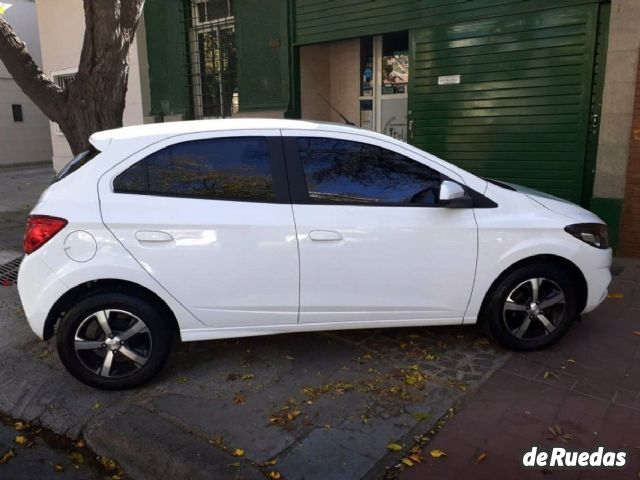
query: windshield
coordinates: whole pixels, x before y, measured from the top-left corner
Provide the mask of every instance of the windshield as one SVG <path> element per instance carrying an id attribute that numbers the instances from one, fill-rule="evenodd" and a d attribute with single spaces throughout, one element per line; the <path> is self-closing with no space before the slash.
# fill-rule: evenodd
<path id="1" fill-rule="evenodd" d="M 82 152 L 73 158 L 55 177 L 54 182 L 56 182 L 66 177 L 79 169 L 86 164 L 100 153 L 98 150 L 92 147 L 90 149 Z"/>

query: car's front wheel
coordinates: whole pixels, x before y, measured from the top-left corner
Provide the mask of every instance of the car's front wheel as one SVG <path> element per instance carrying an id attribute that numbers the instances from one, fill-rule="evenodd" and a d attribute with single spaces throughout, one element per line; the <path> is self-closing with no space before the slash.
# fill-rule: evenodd
<path id="1" fill-rule="evenodd" d="M 486 320 L 490 331 L 495 338 L 506 347 L 516 350 L 534 350 L 550 346 L 565 334 L 578 314 L 578 297 L 572 276 L 564 269 L 554 264 L 536 264 L 522 267 L 511 272 L 501 279 L 493 290 L 489 299 Z"/>
<path id="2" fill-rule="evenodd" d="M 173 333 L 156 307 L 148 301 L 122 293 L 99 293 L 82 299 L 64 315 L 57 332 L 57 348 L 60 359 L 69 372 L 80 381 L 94 387 L 113 390 L 131 388 L 142 384 L 155 375 L 163 366 L 169 355 Z"/>

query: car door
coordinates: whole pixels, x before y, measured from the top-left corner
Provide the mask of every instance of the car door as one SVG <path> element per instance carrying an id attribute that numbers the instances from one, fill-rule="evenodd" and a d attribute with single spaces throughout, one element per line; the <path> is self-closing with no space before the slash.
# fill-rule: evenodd
<path id="1" fill-rule="evenodd" d="M 473 288 L 477 250 L 477 227 L 472 208 L 445 208 L 438 203 L 440 182 L 445 179 L 463 183 L 460 177 L 397 143 L 388 142 L 366 135 L 301 131 L 290 130 L 283 133 L 300 253 L 301 284 L 300 323 L 351 322 L 402 322 L 406 324 L 441 324 L 461 322 Z"/>
<path id="2" fill-rule="evenodd" d="M 101 178 L 99 187 L 103 220 L 114 235 L 148 273 L 207 326 L 231 328 L 298 323 L 299 265 L 294 223 L 287 187 L 280 132 L 267 130 L 208 133 L 169 139 L 154 145 L 126 160 Z"/>

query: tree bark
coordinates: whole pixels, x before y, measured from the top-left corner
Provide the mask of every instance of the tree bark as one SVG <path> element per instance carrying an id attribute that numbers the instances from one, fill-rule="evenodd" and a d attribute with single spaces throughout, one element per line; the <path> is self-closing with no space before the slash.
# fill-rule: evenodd
<path id="1" fill-rule="evenodd" d="M 0 57 L 18 85 L 24 92 L 49 119 L 58 123 L 75 155 L 89 148 L 88 138 L 93 132 L 121 127 L 127 89 L 129 70 L 129 52 L 144 4 L 144 0 L 84 0 L 85 30 L 82 50 L 76 77 L 63 90 L 50 80 L 35 63 L 24 44 L 6 22 L 0 17 Z"/>

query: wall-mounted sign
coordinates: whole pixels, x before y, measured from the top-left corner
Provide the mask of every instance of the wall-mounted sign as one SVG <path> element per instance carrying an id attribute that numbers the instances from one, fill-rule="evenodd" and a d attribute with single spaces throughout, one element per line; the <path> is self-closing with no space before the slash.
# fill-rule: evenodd
<path id="1" fill-rule="evenodd" d="M 438 85 L 445 85 L 460 84 L 461 82 L 461 75 L 449 75 L 445 76 L 439 76 L 438 79 Z"/>

